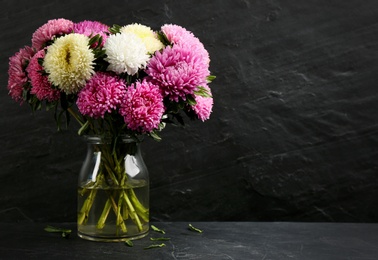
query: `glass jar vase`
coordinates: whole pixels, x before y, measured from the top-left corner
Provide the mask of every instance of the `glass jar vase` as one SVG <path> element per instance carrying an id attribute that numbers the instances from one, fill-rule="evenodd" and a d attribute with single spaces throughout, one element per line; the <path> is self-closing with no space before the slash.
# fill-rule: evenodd
<path id="1" fill-rule="evenodd" d="M 78 188 L 78 217 L 77 221 L 78 229 L 78 236 L 84 239 L 95 241 L 102 241 L 115 242 L 141 238 L 148 234 L 149 226 L 149 176 L 147 168 L 143 160 L 140 149 L 140 143 L 128 136 L 106 138 L 95 136 L 86 136 L 87 148 L 87 154 L 79 175 Z"/>

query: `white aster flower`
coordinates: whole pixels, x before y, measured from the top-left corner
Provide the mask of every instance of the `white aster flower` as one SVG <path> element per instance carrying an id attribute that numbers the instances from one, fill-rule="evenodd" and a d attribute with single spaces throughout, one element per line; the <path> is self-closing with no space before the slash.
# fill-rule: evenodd
<path id="1" fill-rule="evenodd" d="M 153 54 L 158 50 L 159 50 L 165 47 L 164 46 L 160 40 L 158 40 L 156 35 L 152 29 L 150 27 L 136 23 L 132 24 L 130 24 L 122 27 L 120 30 L 121 33 L 133 33 L 139 37 L 142 40 L 146 47 L 148 53 Z"/>
<path id="2" fill-rule="evenodd" d="M 127 74 L 132 75 L 136 74 L 138 70 L 145 67 L 149 59 L 146 48 L 141 39 L 132 33 L 117 33 L 119 34 L 110 35 L 105 44 L 104 47 L 107 56 L 108 57 L 104 59 L 109 63 L 108 70 L 116 72 L 118 74 L 127 72 Z"/>

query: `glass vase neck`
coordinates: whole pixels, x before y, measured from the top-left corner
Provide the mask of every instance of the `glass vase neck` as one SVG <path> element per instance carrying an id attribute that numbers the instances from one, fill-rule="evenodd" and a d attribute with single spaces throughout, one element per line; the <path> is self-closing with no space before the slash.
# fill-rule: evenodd
<path id="1" fill-rule="evenodd" d="M 143 141 L 143 138 L 139 138 L 133 137 L 129 135 L 121 135 L 117 136 L 107 135 L 85 135 L 84 138 L 85 139 L 87 143 L 94 144 L 103 144 L 122 143 L 139 143 Z"/>

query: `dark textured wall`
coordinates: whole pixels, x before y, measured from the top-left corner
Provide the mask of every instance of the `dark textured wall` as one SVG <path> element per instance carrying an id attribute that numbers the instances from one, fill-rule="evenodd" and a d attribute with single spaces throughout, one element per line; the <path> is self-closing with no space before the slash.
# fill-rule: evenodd
<path id="1" fill-rule="evenodd" d="M 135 21 L 156 28 L 165 23 L 174 23 L 184 26 L 200 38 L 212 57 L 211 70 L 218 77 L 212 86 L 215 103 L 211 119 L 205 123 L 189 121 L 186 128 L 169 127 L 163 134 L 164 141 L 158 144 L 148 139 L 143 146 L 146 161 L 151 174 L 151 212 L 153 220 L 166 220 L 341 221 L 374 222 L 378 220 L 378 96 L 377 92 L 378 72 L 378 1 L 274 0 L 261 1 L 245 0 L 191 1 L 51 1 L 0 1 L 1 40 L 0 45 L 0 142 L 0 221 L 74 221 L 76 217 L 76 191 L 77 175 L 85 153 L 84 143 L 77 137 L 74 123 L 68 131 L 56 132 L 52 113 L 42 111 L 32 115 L 30 107 L 17 105 L 6 93 L 8 58 L 25 45 L 29 45 L 33 31 L 49 19 L 64 17 L 77 22 L 85 19 L 101 21 L 110 25 L 114 23 L 124 25 Z"/>

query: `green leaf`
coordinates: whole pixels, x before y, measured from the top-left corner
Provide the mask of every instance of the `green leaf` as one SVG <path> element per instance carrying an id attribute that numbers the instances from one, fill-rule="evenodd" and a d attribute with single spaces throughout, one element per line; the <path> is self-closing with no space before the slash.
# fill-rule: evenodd
<path id="1" fill-rule="evenodd" d="M 159 122 L 158 129 L 156 130 L 161 131 L 165 128 L 166 124 L 165 122 L 161 122 L 160 124 Z"/>
<path id="2" fill-rule="evenodd" d="M 132 240 L 125 240 L 125 244 L 130 247 L 133 247 L 133 243 Z"/>
<path id="3" fill-rule="evenodd" d="M 22 97 L 24 101 L 27 101 L 30 93 L 29 94 L 29 89 L 27 89 L 23 88 L 22 93 Z"/>
<path id="4" fill-rule="evenodd" d="M 96 50 L 95 53 L 95 58 L 97 59 L 105 56 L 106 52 L 106 50 L 104 49 L 99 49 L 101 50 Z"/>
<path id="5" fill-rule="evenodd" d="M 38 111 L 36 110 L 41 110 L 42 106 L 42 102 L 35 96 L 33 95 L 29 95 L 29 101 L 28 101 L 31 106 L 33 112 Z"/>
<path id="6" fill-rule="evenodd" d="M 206 78 L 208 83 L 211 83 L 216 77 L 217 76 L 211 75 L 210 75 Z"/>
<path id="7" fill-rule="evenodd" d="M 192 95 L 187 95 L 189 96 L 186 96 L 187 103 L 191 106 L 197 105 L 195 104 L 197 103 L 195 99 Z"/>
<path id="8" fill-rule="evenodd" d="M 178 103 L 178 108 L 179 110 L 183 110 L 185 107 L 185 102 L 182 101 Z"/>
<path id="9" fill-rule="evenodd" d="M 73 230 L 67 229 L 54 227 L 52 226 L 47 226 L 43 229 L 46 231 L 52 233 L 61 233 L 62 237 L 67 238 L 69 237 L 72 231 Z"/>
<path id="10" fill-rule="evenodd" d="M 62 130 L 62 118 L 65 113 L 65 111 L 60 111 L 59 113 L 55 113 L 54 117 L 56 121 L 57 126 L 57 130 L 58 132 Z"/>
<path id="11" fill-rule="evenodd" d="M 167 246 L 163 243 L 159 244 L 153 244 L 144 248 L 145 249 L 160 248 L 165 246 Z"/>
<path id="12" fill-rule="evenodd" d="M 119 33 L 121 28 L 122 28 L 122 26 L 115 24 L 110 28 L 109 27 L 109 32 L 113 34 Z"/>
<path id="13" fill-rule="evenodd" d="M 154 140 L 159 142 L 163 139 L 155 132 L 157 131 L 151 131 L 149 134 Z"/>
<path id="14" fill-rule="evenodd" d="M 101 48 L 102 42 L 103 44 L 103 38 L 104 37 L 100 36 L 98 41 L 98 45 L 95 47 L 96 49 Z M 105 50 L 104 51 L 105 53 Z"/>
<path id="15" fill-rule="evenodd" d="M 51 109 L 56 107 L 58 103 L 57 101 L 52 101 L 54 102 L 46 102 L 46 111 L 52 110 Z"/>
<path id="16" fill-rule="evenodd" d="M 44 59 L 42 58 L 37 58 L 37 61 L 40 66 L 43 66 Z"/>
<path id="17" fill-rule="evenodd" d="M 198 90 L 195 91 L 194 94 L 200 96 L 208 98 L 212 98 L 212 97 L 207 89 L 202 86 L 198 86 Z"/>
<path id="18" fill-rule="evenodd" d="M 165 234 L 165 231 L 160 229 L 153 225 L 151 225 L 151 228 L 155 231 L 160 233 Z"/>
<path id="19" fill-rule="evenodd" d="M 66 233 L 68 232 L 62 232 L 62 237 L 65 238 L 69 238 L 69 237 L 71 233 L 71 232 Z"/>
<path id="20" fill-rule="evenodd" d="M 195 227 L 191 224 L 189 224 L 189 228 L 188 226 L 189 230 L 194 231 L 200 233 L 204 232 L 203 231 Z"/>
<path id="21" fill-rule="evenodd" d="M 157 32 L 158 39 L 162 42 L 164 46 L 172 46 L 171 42 L 168 39 L 166 35 L 162 32 Z"/>
<path id="22" fill-rule="evenodd" d="M 98 43 L 99 39 L 100 39 L 100 35 L 98 34 L 97 34 L 91 38 L 90 39 L 88 45 L 91 46 L 96 43 Z"/>

